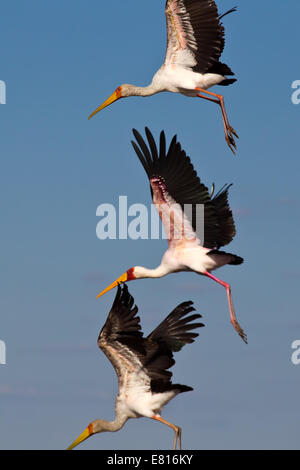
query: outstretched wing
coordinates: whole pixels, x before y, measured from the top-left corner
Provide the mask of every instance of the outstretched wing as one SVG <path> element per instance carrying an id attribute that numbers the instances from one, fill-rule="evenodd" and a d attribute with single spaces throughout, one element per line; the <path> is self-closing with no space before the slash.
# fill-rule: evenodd
<path id="1" fill-rule="evenodd" d="M 147 174 L 150 182 L 153 201 L 157 208 L 161 207 L 169 208 L 170 213 L 175 203 L 181 208 L 181 215 L 178 209 L 174 217 L 174 225 L 178 224 L 174 232 L 178 234 L 183 233 L 183 239 L 187 234 L 190 239 L 193 234 L 202 245 L 208 248 L 216 249 L 229 243 L 235 235 L 235 231 L 232 213 L 228 204 L 228 185 L 213 198 L 207 188 L 200 180 L 191 162 L 175 136 L 172 140 L 168 151 L 166 151 L 166 142 L 164 130 L 161 132 L 159 153 L 151 132 L 146 127 L 146 132 L 149 148 L 139 133 L 135 129 L 133 132 L 138 144 L 132 142 L 133 147 Z M 166 224 L 167 217 L 162 219 L 167 235 L 170 224 Z M 168 240 L 172 242 L 172 236 Z M 203 218 L 203 208 L 204 210 L 204 221 Z"/>
<path id="2" fill-rule="evenodd" d="M 228 194 L 229 190 L 232 185 L 226 185 L 213 197 L 211 202 L 213 205 L 217 216 L 218 222 L 220 228 L 218 238 L 218 243 L 217 248 L 224 246 L 231 242 L 235 236 L 236 232 L 232 211 L 230 209 L 228 199 Z"/>
<path id="3" fill-rule="evenodd" d="M 126 372 L 135 370 L 140 368 L 141 364 L 139 360 L 139 355 L 145 355 L 145 350 L 143 346 L 143 335 L 140 324 L 140 319 L 137 315 L 138 307 L 134 305 L 134 298 L 129 294 L 126 283 L 121 287 L 119 284 L 115 299 L 105 324 L 100 333 L 98 339 L 98 345 L 108 358 L 115 369 L 119 380 L 122 384 L 123 377 Z"/>
<path id="4" fill-rule="evenodd" d="M 123 386 L 127 388 L 140 386 L 148 388 L 154 393 L 170 390 L 189 391 L 190 387 L 171 383 L 172 373 L 168 370 L 174 363 L 173 352 L 178 351 L 187 343 L 192 343 L 197 336 L 192 330 L 204 326 L 201 322 L 193 322 L 202 316 L 198 314 L 187 315 L 194 310 L 191 301 L 180 304 L 146 339 L 141 331 L 140 320 L 137 314 L 137 306 L 133 307 L 134 301 L 126 285 L 118 288 L 114 303 L 105 324 L 100 333 L 98 340 L 98 345 L 111 362 L 116 371 L 119 382 L 119 391 Z"/>
<path id="5" fill-rule="evenodd" d="M 224 28 L 221 21 L 216 4 L 214 0 L 167 0 L 165 10 L 167 22 L 167 32 L 168 38 L 165 65 L 177 65 L 194 70 L 195 72 L 204 73 L 208 72 L 217 63 L 223 51 L 225 42 L 224 37 Z"/>
<path id="6" fill-rule="evenodd" d="M 200 319 L 202 315 L 196 314 L 188 315 L 194 311 L 193 302 L 184 302 L 175 308 L 168 316 L 145 340 L 146 357 L 144 363 L 144 369 L 151 380 L 151 390 L 154 392 L 160 392 L 168 390 L 178 387 L 178 384 L 172 384 L 171 380 L 172 374 L 168 369 L 173 366 L 175 362 L 173 356 L 173 352 L 179 352 L 185 344 L 192 343 L 199 334 L 192 331 L 197 328 L 204 327 L 203 323 L 197 322 L 196 324 L 194 321 Z"/>
<path id="7" fill-rule="evenodd" d="M 191 323 L 195 320 L 202 318 L 201 314 L 194 314 L 187 316 L 190 313 L 194 311 L 193 302 L 189 301 L 177 306 L 159 325 L 147 338 L 148 341 L 155 341 L 162 346 L 167 348 L 171 352 L 179 352 L 185 344 L 194 342 L 194 340 L 198 335 L 198 333 L 193 333 L 190 331 L 205 325 L 202 323 Z"/>

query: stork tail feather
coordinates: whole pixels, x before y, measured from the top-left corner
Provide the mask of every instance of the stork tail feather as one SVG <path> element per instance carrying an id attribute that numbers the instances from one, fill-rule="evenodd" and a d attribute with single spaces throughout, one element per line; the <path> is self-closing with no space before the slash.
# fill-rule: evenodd
<path id="1" fill-rule="evenodd" d="M 208 253 L 206 254 L 211 255 L 218 255 L 223 256 L 225 255 L 231 258 L 231 260 L 226 264 L 233 265 L 239 265 L 243 264 L 244 260 L 243 258 L 234 254 L 225 252 L 223 251 L 216 250 L 212 250 Z"/>

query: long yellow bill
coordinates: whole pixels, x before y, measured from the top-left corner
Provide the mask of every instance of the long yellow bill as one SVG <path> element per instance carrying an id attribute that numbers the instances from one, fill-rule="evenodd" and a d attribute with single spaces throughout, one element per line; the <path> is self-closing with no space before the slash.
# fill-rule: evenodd
<path id="1" fill-rule="evenodd" d="M 100 111 L 106 107 L 110 105 L 117 100 L 121 98 L 121 87 L 119 87 L 105 102 L 101 105 L 90 115 L 88 119 L 90 119 L 94 116 Z"/>
<path id="2" fill-rule="evenodd" d="M 133 279 L 128 275 L 128 271 L 126 272 L 104 290 L 97 296 L 97 300 L 98 299 L 104 294 L 121 284 Z"/>
<path id="3" fill-rule="evenodd" d="M 87 427 L 79 437 L 75 440 L 71 446 L 69 446 L 67 450 L 71 450 L 77 446 L 82 442 L 88 438 L 93 434 L 90 426 L 88 427 Z"/>

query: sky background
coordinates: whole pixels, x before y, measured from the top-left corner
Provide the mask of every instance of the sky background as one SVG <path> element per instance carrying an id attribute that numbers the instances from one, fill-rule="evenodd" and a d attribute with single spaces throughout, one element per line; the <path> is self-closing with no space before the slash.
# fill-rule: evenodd
<path id="1" fill-rule="evenodd" d="M 206 326 L 195 343 L 177 354 L 174 381 L 194 386 L 194 391 L 177 397 L 164 409 L 163 417 L 183 427 L 183 446 L 187 449 L 299 449 L 300 419 L 299 403 L 300 367 L 291 364 L 292 342 L 300 339 L 299 285 L 300 281 L 299 250 L 300 223 L 299 218 L 299 142 L 300 106 L 291 104 L 292 82 L 299 79 L 299 2 L 218 0 L 220 13 L 238 4 L 238 12 L 225 18 L 226 46 L 222 59 L 234 70 L 239 81 L 231 87 L 213 89 L 224 93 L 230 122 L 240 135 L 237 158 L 226 148 L 220 112 L 212 103 L 167 93 L 144 99 L 132 98 L 118 102 L 88 122 L 87 116 L 123 82 L 146 86 L 164 59 L 166 39 L 164 1 L 118 0 L 112 2 L 73 0 L 8 0 L 1 2 L 0 55 L 0 77 L 7 85 L 7 105 L 0 105 L 1 198 L 0 338 L 7 344 L 7 366 L 0 366 L 0 449 L 65 449 L 94 418 L 113 419 L 117 381 L 112 366 L 97 346 L 97 339 L 115 296 L 115 290 L 96 301 L 96 294 L 134 264 L 150 267 L 159 265 L 166 241 L 100 241 L 96 236 L 96 207 L 102 203 L 117 204 L 119 195 L 127 195 L 129 204 L 138 202 L 150 205 L 151 200 L 146 175 L 130 145 L 132 126 L 142 132 L 146 124 L 157 137 L 163 128 L 169 141 L 176 132 L 205 185 L 231 183 L 230 202 L 235 212 L 237 235 L 227 250 L 245 258 L 243 266 L 221 268 L 216 275 L 230 283 L 239 321 L 248 334 L 249 346 L 244 345 L 230 324 L 225 290 L 208 279 L 184 272 L 158 280 L 141 280 L 128 286 L 138 305 L 145 334 L 150 332 L 177 304 L 192 299 Z M 148 419 L 132 420 L 117 434 L 105 433 L 88 440 L 81 449 L 168 449 L 172 447 L 173 431 Z"/>

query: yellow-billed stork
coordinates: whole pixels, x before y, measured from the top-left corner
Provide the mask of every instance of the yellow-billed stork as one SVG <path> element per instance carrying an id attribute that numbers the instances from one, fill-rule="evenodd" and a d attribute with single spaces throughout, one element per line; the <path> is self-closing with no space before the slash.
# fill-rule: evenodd
<path id="1" fill-rule="evenodd" d="M 187 315 L 194 310 L 192 301 L 179 304 L 160 325 L 145 339 L 141 330 L 140 319 L 137 315 L 138 309 L 134 304 L 134 300 L 125 284 L 122 288 L 119 286 L 112 308 L 98 339 L 98 345 L 110 361 L 115 369 L 118 379 L 119 389 L 115 405 L 115 420 L 111 422 L 100 420 L 93 421 L 74 442 L 67 450 L 72 449 L 92 435 L 107 431 L 114 432 L 120 430 L 129 419 L 134 418 L 148 417 L 160 422 L 172 428 L 175 433 L 174 450 L 177 446 L 177 440 L 181 450 L 181 428 L 163 419 L 160 414 L 163 407 L 178 394 L 193 390 L 190 386 L 178 384 L 173 384 L 171 380 L 172 374 L 169 370 L 175 363 L 172 352 L 180 351 L 185 344 L 192 343 L 198 334 L 190 331 L 205 326 L 201 323 L 193 323 L 202 316 L 198 314 Z"/>
<path id="2" fill-rule="evenodd" d="M 153 202 L 160 215 L 168 240 L 168 248 L 162 258 L 161 264 L 155 269 L 148 269 L 138 266 L 129 269 L 113 283 L 99 294 L 98 298 L 121 283 L 137 279 L 150 278 L 160 278 L 168 274 L 183 271 L 192 271 L 210 278 L 225 287 L 228 299 L 231 321 L 235 329 L 246 343 L 248 338 L 237 321 L 232 299 L 230 285 L 212 275 L 211 271 L 225 265 L 239 265 L 243 263 L 243 259 L 236 255 L 218 250 L 231 242 L 236 233 L 233 217 L 228 201 L 228 192 L 231 185 L 226 185 L 216 194 L 208 191 L 207 187 L 202 184 L 189 158 L 177 140 L 177 135 L 172 139 L 168 152 L 166 152 L 166 142 L 164 130 L 161 132 L 159 150 L 150 131 L 146 127 L 146 134 L 148 141 L 149 149 L 139 132 L 132 130 L 139 146 L 133 141 L 133 147 L 149 178 Z M 199 208 L 204 207 L 204 223 L 199 217 Z"/>
<path id="3" fill-rule="evenodd" d="M 234 83 L 236 79 L 226 77 L 234 75 L 231 69 L 219 60 L 225 46 L 224 29 L 220 19 L 237 8 L 232 9 L 220 16 L 214 0 L 167 0 L 165 10 L 167 22 L 167 49 L 164 63 L 154 76 L 151 84 L 146 87 L 139 87 L 127 84 L 118 87 L 112 95 L 90 115 L 89 119 L 104 108 L 121 98 L 132 96 L 150 96 L 164 91 L 179 93 L 191 97 L 199 97 L 213 102 L 219 105 L 221 109 L 226 141 L 231 150 L 235 153 L 236 145 L 234 138 L 239 136 L 230 125 L 226 113 L 223 96 L 206 90 L 215 85 L 227 86 Z"/>

